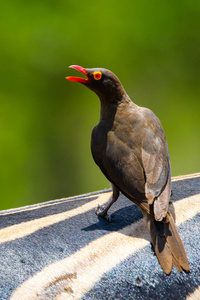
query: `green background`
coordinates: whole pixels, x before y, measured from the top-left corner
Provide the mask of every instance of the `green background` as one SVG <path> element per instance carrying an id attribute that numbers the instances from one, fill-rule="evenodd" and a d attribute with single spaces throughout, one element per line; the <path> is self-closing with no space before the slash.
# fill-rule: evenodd
<path id="1" fill-rule="evenodd" d="M 98 123 L 100 104 L 96 95 L 78 83 L 69 82 L 64 77 L 68 75 L 78 75 L 76 71 L 66 68 L 73 63 L 86 67 L 103 67 L 112 70 L 120 79 L 131 99 L 137 104 L 152 109 L 160 119 L 166 134 L 170 153 L 173 176 L 198 172 L 200 168 L 200 123 L 199 119 L 200 109 L 200 87 L 199 83 L 200 57 L 200 1 L 183 1 L 173 0 L 163 1 L 136 0 L 89 1 L 39 0 L 32 1 L 11 0 L 1 1 L 0 36 L 0 63 L 1 67 L 0 94 L 0 208 L 5 209 L 98 190 L 111 187 L 93 161 L 90 151 L 90 138 L 92 127 Z"/>

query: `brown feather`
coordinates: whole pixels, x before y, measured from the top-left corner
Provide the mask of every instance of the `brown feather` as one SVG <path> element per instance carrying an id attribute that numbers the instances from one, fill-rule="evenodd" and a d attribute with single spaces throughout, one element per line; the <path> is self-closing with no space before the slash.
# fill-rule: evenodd
<path id="1" fill-rule="evenodd" d="M 189 264 L 185 250 L 182 242 L 178 232 L 172 216 L 168 213 L 169 217 L 169 223 L 167 223 L 167 230 L 166 234 L 167 244 L 168 244 L 172 254 L 182 268 L 183 269 L 188 272 L 190 271 Z"/>
<path id="2" fill-rule="evenodd" d="M 166 242 L 166 241 L 165 237 L 160 235 L 154 221 L 154 217 L 150 215 L 145 213 L 146 218 L 148 226 L 148 229 L 150 234 L 153 247 L 156 255 L 161 266 L 163 270 L 166 274 L 170 274 L 170 273 L 172 269 L 172 257 L 171 252 Z"/>
<path id="3" fill-rule="evenodd" d="M 163 270 L 166 274 L 170 274 L 173 265 L 176 269 L 180 271 L 184 270 L 188 273 L 190 271 L 189 264 L 186 253 L 178 232 L 174 223 L 173 218 L 168 212 L 167 218 L 170 222 L 159 222 L 155 220 L 153 216 L 143 211 L 143 213 L 146 218 L 151 239 L 154 250 L 160 264 Z"/>

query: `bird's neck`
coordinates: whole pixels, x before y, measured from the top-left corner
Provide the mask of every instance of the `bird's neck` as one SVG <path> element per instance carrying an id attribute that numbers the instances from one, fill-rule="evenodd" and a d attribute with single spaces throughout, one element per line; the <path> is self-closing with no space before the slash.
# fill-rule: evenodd
<path id="1" fill-rule="evenodd" d="M 105 121 L 108 123 L 113 123 L 116 113 L 118 109 L 121 105 L 128 105 L 132 102 L 128 95 L 126 93 L 122 94 L 120 98 L 116 98 L 111 101 L 111 99 L 105 99 L 105 96 L 103 100 L 100 97 L 101 102 L 101 106 L 100 121 Z"/>

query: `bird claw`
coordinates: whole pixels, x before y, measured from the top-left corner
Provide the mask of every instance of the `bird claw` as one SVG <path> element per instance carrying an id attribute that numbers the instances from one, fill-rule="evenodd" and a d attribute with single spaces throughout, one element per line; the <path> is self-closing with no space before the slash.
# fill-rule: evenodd
<path id="1" fill-rule="evenodd" d="M 110 216 L 109 216 L 105 210 L 105 206 L 101 205 L 103 206 L 98 205 L 98 207 L 97 207 L 95 212 L 97 216 L 101 217 L 109 221 L 110 223 L 112 220 Z"/>

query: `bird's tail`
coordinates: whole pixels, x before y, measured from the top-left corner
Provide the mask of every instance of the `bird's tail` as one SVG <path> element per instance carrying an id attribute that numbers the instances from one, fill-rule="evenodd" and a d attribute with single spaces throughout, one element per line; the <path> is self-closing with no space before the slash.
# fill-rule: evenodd
<path id="1" fill-rule="evenodd" d="M 183 271 L 189 272 L 190 270 L 189 264 L 185 250 L 182 242 L 173 219 L 172 215 L 168 212 L 166 219 L 165 217 L 166 222 L 159 222 L 155 220 L 153 216 L 147 213 L 145 214 L 147 219 L 148 227 L 155 253 L 161 266 L 163 270 L 166 274 L 170 274 L 173 266 L 181 272 Z"/>

